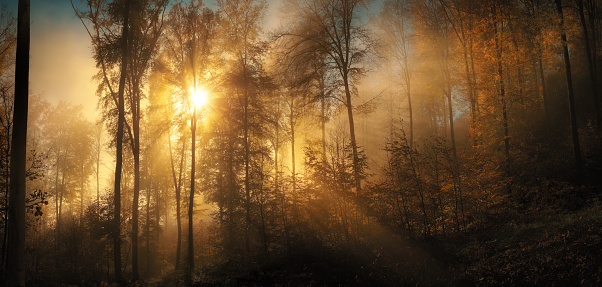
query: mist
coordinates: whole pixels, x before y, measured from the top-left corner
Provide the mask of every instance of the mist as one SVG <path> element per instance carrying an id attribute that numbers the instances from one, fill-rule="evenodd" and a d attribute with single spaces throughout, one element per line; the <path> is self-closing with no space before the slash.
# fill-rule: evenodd
<path id="1" fill-rule="evenodd" d="M 0 187 L 1 280 L 9 286 L 413 286 L 599 285 L 602 278 L 600 262 L 601 223 L 602 113 L 600 106 L 601 2 L 593 0 L 512 0 L 508 1 L 424 0 L 259 0 L 177 1 L 76 1 L 41 12 L 32 3 L 31 33 L 28 93 L 20 94 L 17 19 L 24 16 L 14 7 L 3 6 L 0 15 Z M 19 102 L 27 96 L 26 130 L 20 129 Z M 15 161 L 25 164 L 24 176 L 16 178 Z M 26 143 L 13 140 L 18 131 L 26 131 Z M 16 221 L 13 210 L 24 210 L 24 221 Z M 15 156 L 15 147 L 25 147 L 25 158 Z M 22 180 L 24 192 L 12 191 Z"/>

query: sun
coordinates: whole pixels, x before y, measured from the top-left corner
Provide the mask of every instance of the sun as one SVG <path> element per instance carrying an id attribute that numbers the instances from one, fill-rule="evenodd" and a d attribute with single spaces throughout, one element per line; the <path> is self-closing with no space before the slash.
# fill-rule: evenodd
<path id="1" fill-rule="evenodd" d="M 208 99 L 208 97 L 207 93 L 204 89 L 196 87 L 198 88 L 195 91 L 194 87 L 190 89 L 191 98 L 192 102 L 195 106 L 195 107 L 199 108 L 203 106 L 207 103 Z"/>

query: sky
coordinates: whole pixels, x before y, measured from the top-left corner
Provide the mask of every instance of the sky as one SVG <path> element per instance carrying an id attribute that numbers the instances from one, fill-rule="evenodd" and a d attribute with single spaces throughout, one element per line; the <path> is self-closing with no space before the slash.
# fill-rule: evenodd
<path id="1" fill-rule="evenodd" d="M 35 95 L 40 95 L 53 106 L 61 102 L 66 102 L 73 105 L 82 105 L 83 113 L 90 122 L 97 122 L 100 114 L 97 110 L 96 82 L 93 78 L 97 71 L 93 56 L 90 38 L 81 22 L 75 15 L 70 0 L 30 0 L 31 41 L 30 46 L 30 92 Z M 278 22 L 278 13 L 281 1 L 277 0 L 268 0 L 270 4 L 266 13 L 265 23 L 266 27 L 276 27 Z M 109 182 L 112 174 L 112 166 L 105 164 L 111 161 L 111 155 L 105 154 L 102 161 L 105 168 L 101 173 L 102 182 Z M 0 0 L 0 7 L 5 6 L 16 18 L 18 0 Z M 86 7 L 78 0 L 72 0 L 79 7 Z"/>
<path id="2" fill-rule="evenodd" d="M 40 94 L 48 101 L 53 104 L 65 101 L 74 105 L 82 105 L 86 116 L 92 121 L 96 121 L 98 113 L 96 109 L 97 99 L 95 92 L 97 84 L 92 78 L 96 72 L 95 63 L 92 57 L 92 51 L 90 39 L 80 20 L 75 15 L 70 0 L 30 0 L 31 35 L 30 60 L 30 89 L 33 94 Z M 279 0 L 268 0 L 268 8 L 265 19 L 264 27 L 268 30 L 276 28 L 279 22 L 278 17 L 283 1 Z M 0 5 L 5 5 L 16 17 L 18 0 L 0 0 Z M 83 6 L 80 0 L 72 0 L 77 5 Z"/>
<path id="3" fill-rule="evenodd" d="M 96 72 L 95 63 L 92 57 L 92 49 L 90 39 L 80 20 L 76 17 L 69 0 L 30 0 L 31 37 L 30 56 L 30 91 L 34 94 L 39 94 L 52 104 L 56 104 L 62 101 L 68 102 L 74 105 L 82 105 L 86 116 L 92 121 L 96 121 L 98 113 L 96 109 L 97 99 L 95 92 L 97 84 L 92 78 Z M 280 1 L 272 0 L 266 14 L 266 25 L 273 27 L 277 25 L 277 14 Z M 0 0 L 0 5 L 5 5 L 16 17 L 18 0 Z M 81 5 L 79 0 L 73 0 L 74 4 Z"/>
<path id="4" fill-rule="evenodd" d="M 95 84 L 92 78 L 95 73 L 95 64 L 92 58 L 92 52 L 90 40 L 83 26 L 74 13 L 69 0 L 30 0 L 31 39 L 30 48 L 30 91 L 34 94 L 40 94 L 48 101 L 53 104 L 65 101 L 75 105 L 83 105 L 84 113 L 92 121 L 96 120 L 96 107 Z M 0 0 L 1 5 L 5 5 L 16 17 L 18 0 Z"/>
<path id="5" fill-rule="evenodd" d="M 73 105 L 82 105 L 83 113 L 90 122 L 97 122 L 99 118 L 97 109 L 96 82 L 93 78 L 97 71 L 95 62 L 93 58 L 90 38 L 81 22 L 75 15 L 70 0 L 30 0 L 31 39 L 30 54 L 30 93 L 40 95 L 52 105 L 56 105 L 63 101 Z M 284 1 L 280 0 L 268 0 L 268 7 L 265 18 L 264 31 L 269 31 L 278 28 L 281 7 Z M 6 6 L 11 13 L 16 17 L 18 0 L 0 0 L 0 6 Z M 102 178 L 109 180 L 112 167 L 105 165 L 106 170 L 102 173 Z M 80 0 L 72 0 L 79 7 L 84 7 Z M 105 158 L 103 164 L 109 162 L 109 158 Z M 206 2 L 214 2 L 210 0 Z M 106 157 L 110 157 L 107 153 Z"/>

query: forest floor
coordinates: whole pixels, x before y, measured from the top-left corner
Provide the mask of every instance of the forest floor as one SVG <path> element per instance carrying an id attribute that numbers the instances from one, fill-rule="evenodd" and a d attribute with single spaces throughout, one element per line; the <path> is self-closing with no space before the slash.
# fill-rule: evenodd
<path id="1" fill-rule="evenodd" d="M 491 209 L 478 221 L 460 234 L 424 239 L 407 239 L 384 228 L 374 227 L 361 245 L 327 245 L 306 240 L 304 244 L 294 247 L 291 252 L 279 255 L 271 254 L 268 259 L 243 257 L 199 270 L 195 277 L 194 286 L 602 286 L 602 192 L 599 186 L 578 186 L 553 182 L 549 188 L 512 197 L 499 206 Z M 181 273 L 172 273 L 160 278 L 131 284 L 131 286 L 187 286 Z"/>
<path id="2" fill-rule="evenodd" d="M 577 187 L 569 185 L 555 184 L 550 188 L 540 192 L 523 195 L 519 200 L 513 200 L 514 206 L 507 205 L 454 241 L 448 241 L 443 244 L 448 264 L 456 273 L 464 272 L 466 281 L 478 286 L 602 286 L 602 194 L 598 188 L 590 186 Z"/>
<path id="3" fill-rule="evenodd" d="M 232 262 L 206 270 L 199 278 L 198 286 L 602 286 L 602 193 L 595 187 L 578 187 L 554 183 L 548 190 L 524 194 L 505 203 L 476 224 L 468 228 L 463 234 L 426 240 L 413 240 L 403 239 L 383 229 L 371 232 L 371 243 L 360 246 L 341 247 L 316 245 L 301 246 L 296 252 L 277 257 L 263 263 L 253 262 Z"/>

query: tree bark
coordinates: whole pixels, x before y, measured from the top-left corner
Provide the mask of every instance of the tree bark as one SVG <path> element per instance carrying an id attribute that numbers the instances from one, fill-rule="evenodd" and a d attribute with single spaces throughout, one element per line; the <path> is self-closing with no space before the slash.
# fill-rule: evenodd
<path id="1" fill-rule="evenodd" d="M 563 54 L 565 65 L 565 69 L 568 93 L 569 109 L 571 124 L 571 130 L 575 161 L 575 166 L 578 175 L 582 175 L 584 166 L 582 161 L 578 130 L 578 126 L 575 107 L 574 95 L 571 71 L 570 55 L 569 53 L 566 33 L 564 27 L 564 15 L 561 0 L 555 0 L 557 11 L 561 21 L 560 25 L 561 31 L 561 39 L 563 50 Z"/>
<path id="2" fill-rule="evenodd" d="M 549 105 L 548 103 L 549 101 L 546 89 L 545 80 L 545 75 L 543 67 L 543 63 L 541 47 L 540 46 L 538 56 L 539 74 L 541 82 L 540 81 L 542 91 L 543 105 L 545 113 L 545 118 L 546 128 L 550 128 L 551 126 L 550 121 L 551 119 L 549 113 Z"/>
<path id="3" fill-rule="evenodd" d="M 121 265 L 121 235 L 120 231 L 121 215 L 120 211 L 121 207 L 121 188 L 122 168 L 123 146 L 123 140 L 125 116 L 124 99 L 125 82 L 126 80 L 128 54 L 128 43 L 129 7 L 130 1 L 125 1 L 124 6 L 124 14 L 121 45 L 121 67 L 118 94 L 118 117 L 116 139 L 116 163 L 114 189 L 114 226 L 113 243 L 115 280 L 119 282 L 123 281 Z"/>
<path id="4" fill-rule="evenodd" d="M 133 279 L 134 281 L 139 279 L 139 208 L 140 184 L 140 133 L 139 129 L 140 121 L 140 101 L 139 82 L 135 80 L 134 85 L 132 115 L 134 142 L 133 150 L 134 164 L 134 189 L 132 209 L 132 266 Z"/>
<path id="5" fill-rule="evenodd" d="M 177 179 L 174 165 L 172 148 L 171 143 L 171 137 L 168 133 L 168 140 L 170 155 L 172 173 L 174 184 L 175 191 L 176 209 L 177 235 L 177 244 L 175 264 L 175 270 L 179 270 L 180 257 L 181 253 L 181 235 L 182 231 L 181 226 L 181 211 L 180 204 L 181 184 L 183 167 L 184 157 L 185 142 L 186 141 L 182 140 L 182 147 L 181 152 L 179 174 Z"/>
<path id="6" fill-rule="evenodd" d="M 589 74 L 592 91 L 592 99 L 594 106 L 594 113 L 596 124 L 596 128 L 600 131 L 602 123 L 602 118 L 600 114 L 600 110 L 599 103 L 597 87 L 595 76 L 593 59 L 591 46 L 589 36 L 587 25 L 584 13 L 584 7 L 583 0 L 578 0 L 578 7 L 580 22 L 582 27 L 583 35 L 585 43 L 584 43 L 587 60 Z"/>
<path id="7" fill-rule="evenodd" d="M 10 165 L 10 191 L 8 217 L 8 248 L 7 261 L 8 270 L 6 286 L 25 286 L 25 212 L 26 174 L 26 152 L 28 105 L 29 73 L 30 27 L 30 0 L 19 0 L 18 7 L 17 45 L 16 58 L 15 83 L 15 94 L 13 114 L 12 151 Z"/>
<path id="8" fill-rule="evenodd" d="M 195 183 L 195 175 L 196 137 L 196 124 L 197 120 L 196 115 L 196 106 L 194 106 L 193 111 L 193 115 L 191 121 L 192 144 L 191 151 L 191 187 L 190 192 L 188 214 L 188 273 L 189 279 L 192 279 L 192 274 L 194 270 L 194 255 L 193 232 L 193 211 L 194 205 Z"/>
<path id="9" fill-rule="evenodd" d="M 345 88 L 346 102 L 350 132 L 350 139 L 352 148 L 353 158 L 353 164 L 356 193 L 357 195 L 361 190 L 361 179 L 359 163 L 359 159 L 356 139 L 355 134 L 354 120 L 353 113 L 353 108 L 351 100 L 351 93 L 349 85 L 348 73 L 347 73 L 346 68 L 343 73 L 344 87 Z"/>

